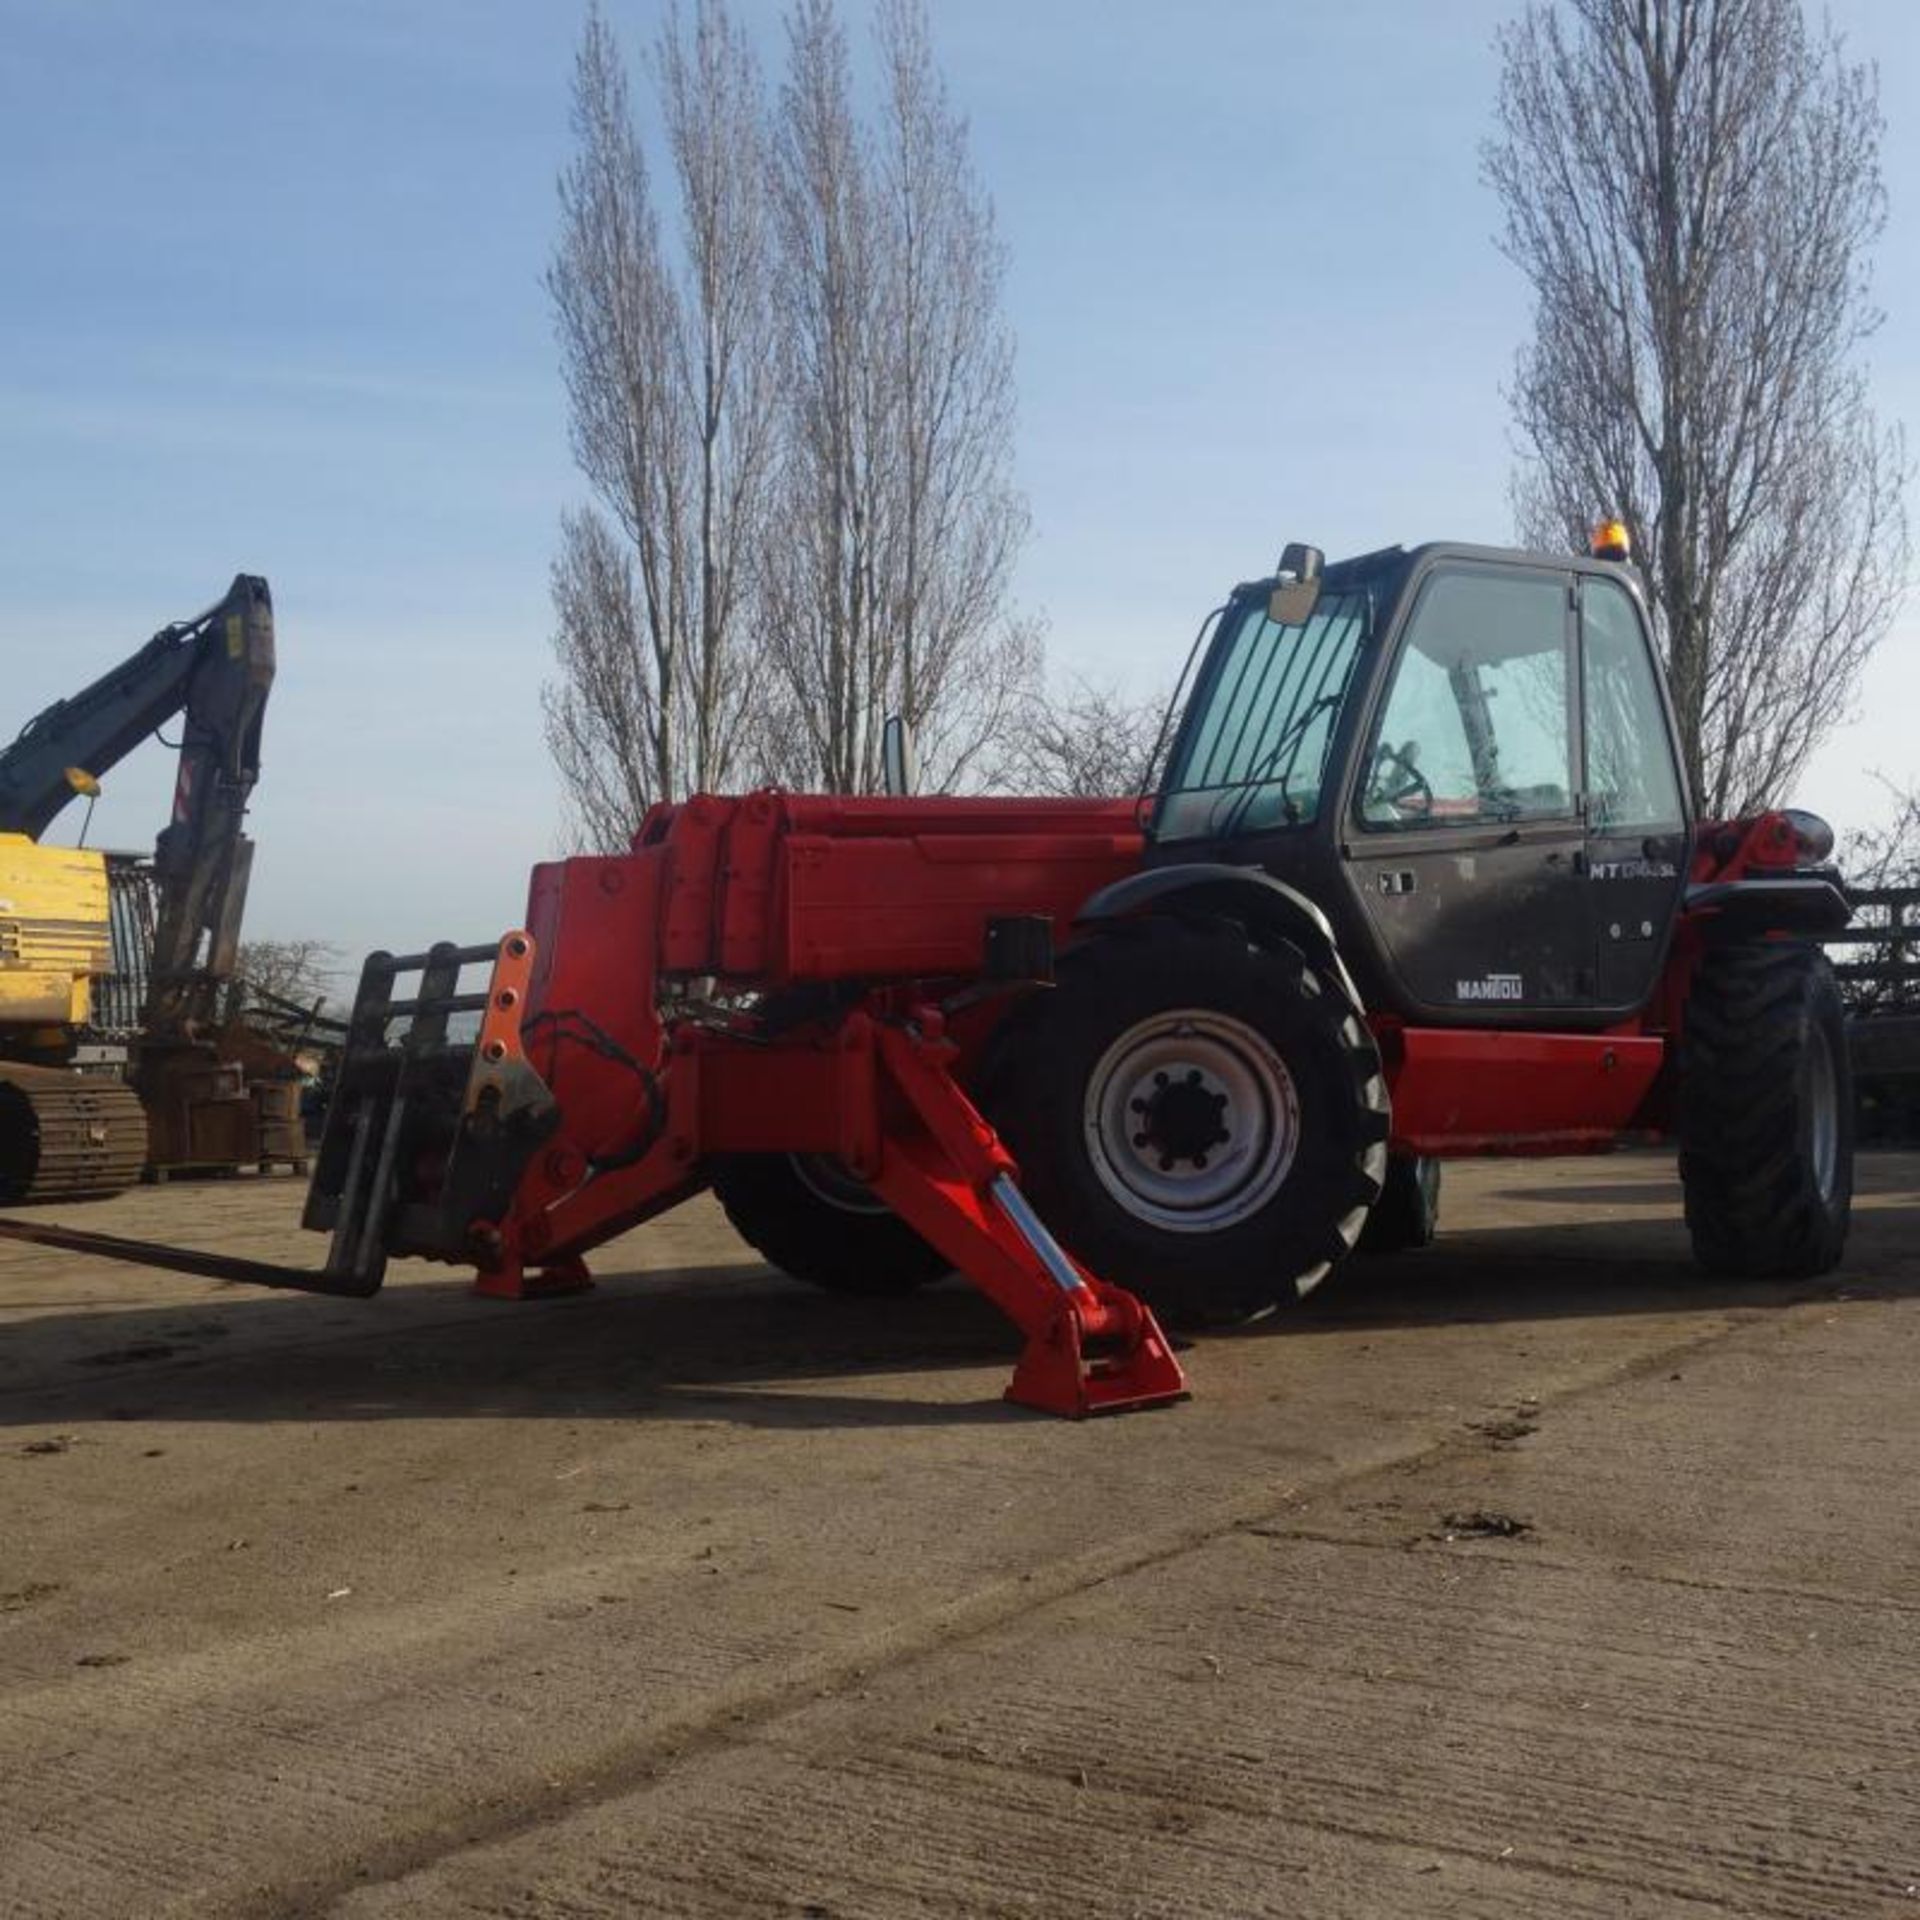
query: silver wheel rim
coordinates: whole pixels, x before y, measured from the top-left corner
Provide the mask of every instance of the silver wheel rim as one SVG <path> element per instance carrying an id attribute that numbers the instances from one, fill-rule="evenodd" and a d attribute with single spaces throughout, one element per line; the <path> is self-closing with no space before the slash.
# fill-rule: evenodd
<path id="1" fill-rule="evenodd" d="M 1832 1202 L 1837 1188 L 1839 1156 L 1838 1082 L 1830 1040 L 1824 1028 L 1814 1027 L 1808 1071 L 1809 1148 L 1814 1184 L 1823 1202 Z"/>
<path id="2" fill-rule="evenodd" d="M 1106 1191 L 1136 1219 L 1176 1232 L 1216 1233 L 1254 1215 L 1277 1193 L 1293 1163 L 1300 1136 L 1299 1100 L 1294 1081 L 1279 1053 L 1259 1032 L 1237 1019 L 1202 1009 L 1174 1009 L 1135 1023 L 1107 1047 L 1089 1078 L 1084 1104 L 1085 1133 L 1092 1164 Z"/>
<path id="3" fill-rule="evenodd" d="M 844 1163 L 835 1156 L 815 1153 L 792 1153 L 788 1157 L 796 1178 L 815 1198 L 838 1211 L 858 1215 L 885 1215 L 890 1209 L 873 1194 L 871 1187 L 848 1170 Z"/>

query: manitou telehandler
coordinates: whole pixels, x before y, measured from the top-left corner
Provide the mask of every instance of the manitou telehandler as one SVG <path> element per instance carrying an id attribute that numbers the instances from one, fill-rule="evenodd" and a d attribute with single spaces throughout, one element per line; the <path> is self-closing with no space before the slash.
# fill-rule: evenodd
<path id="1" fill-rule="evenodd" d="M 1633 572 L 1610 561 L 1434 544 L 1326 565 L 1304 546 L 1221 608 L 1152 795 L 1136 803 L 760 794 L 655 807 L 626 853 L 537 867 L 525 926 L 499 945 L 369 959 L 304 1218 L 333 1237 L 324 1274 L 181 1256 L 170 1263 L 337 1292 L 372 1292 L 391 1254 L 473 1264 L 483 1291 L 510 1296 L 582 1285 L 591 1249 L 708 1186 L 771 1262 L 822 1287 L 895 1293 L 957 1268 L 1005 1309 L 1027 1337 L 1009 1397 L 1067 1415 L 1177 1397 L 1184 1379 L 1156 1323 L 1254 1315 L 1313 1287 L 1354 1245 L 1374 1208 L 1389 1241 L 1423 1234 L 1434 1159 L 1577 1152 L 1676 1135 L 1695 1253 L 1714 1274 L 1816 1274 L 1838 1260 L 1849 1220 L 1852 1117 L 1840 1006 L 1814 935 L 1847 922 L 1824 824 L 1790 811 L 1698 822 Z M 462 966 L 490 964 L 485 991 L 461 992 Z"/>

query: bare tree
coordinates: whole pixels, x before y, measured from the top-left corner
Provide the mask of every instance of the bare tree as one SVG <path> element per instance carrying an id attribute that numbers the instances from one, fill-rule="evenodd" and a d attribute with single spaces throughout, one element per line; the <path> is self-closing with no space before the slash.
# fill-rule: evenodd
<path id="1" fill-rule="evenodd" d="M 1864 664 L 1895 613 L 1907 570 L 1903 442 L 1872 415 L 1855 351 L 1878 320 L 1868 298 L 1868 253 L 1884 222 L 1877 84 L 1871 69 L 1849 63 L 1834 32 L 1808 33 L 1798 0 L 1568 0 L 1562 9 L 1532 4 L 1505 33 L 1497 134 L 1485 149 L 1485 170 L 1505 209 L 1504 247 L 1534 288 L 1534 336 L 1519 356 L 1512 402 L 1527 459 L 1514 488 L 1523 537 L 1543 546 L 1580 541 L 1599 512 L 1626 520 L 1661 629 L 1693 784 L 1708 812 L 1726 814 L 1786 797 L 1813 749 L 1846 714 Z"/>
<path id="2" fill-rule="evenodd" d="M 878 18 L 879 109 L 862 118 L 834 0 L 797 0 L 778 117 L 770 123 L 752 59 L 720 0 L 700 0 L 690 32 L 670 13 L 650 67 L 680 226 L 668 236 L 616 43 L 598 12 L 589 17 L 574 77 L 576 154 L 561 183 L 562 230 L 549 276 L 570 403 L 573 447 L 596 502 L 566 516 L 553 572 L 558 677 L 545 691 L 546 733 L 584 840 L 618 848 L 652 800 L 748 778 L 866 792 L 879 784 L 881 721 L 894 710 L 912 722 L 932 784 L 986 781 L 1040 675 L 1039 630 L 1008 617 L 1008 584 L 1027 518 L 1011 479 L 1012 343 L 999 310 L 1004 257 L 915 0 L 885 0 Z"/>
<path id="3" fill-rule="evenodd" d="M 1027 696 L 1038 661 L 1038 630 L 1016 628 L 1004 615 L 1011 573 L 1028 528 L 1027 507 L 1012 483 L 1013 342 L 1000 310 L 1006 262 L 987 198 L 970 165 L 967 125 L 954 108 L 933 56 L 923 0 L 882 0 L 876 30 L 884 84 L 877 143 L 882 319 L 890 391 L 897 404 L 891 453 L 892 536 L 884 614 L 898 656 L 897 695 L 900 713 L 917 734 L 923 761 L 945 786 L 965 777 L 1000 734 L 1014 700 Z"/>
<path id="4" fill-rule="evenodd" d="M 286 1001 L 307 1005 L 324 1000 L 329 992 L 329 978 L 342 956 L 339 946 L 312 936 L 283 939 L 250 939 L 240 942 L 234 976 L 250 993 L 270 995 Z"/>
<path id="5" fill-rule="evenodd" d="M 698 0 L 690 30 L 671 12 L 653 48 L 652 72 L 680 216 L 676 236 L 666 238 L 645 150 L 635 126 L 620 51 L 604 18 L 590 13 L 575 69 L 575 156 L 560 182 L 561 232 L 548 276 L 569 399 L 573 452 L 600 505 L 567 515 L 553 572 L 560 678 L 546 689 L 547 736 L 585 839 L 601 848 L 623 844 L 648 802 L 724 784 L 753 749 L 752 584 L 763 534 L 775 402 L 765 281 L 764 107 L 756 63 L 720 0 Z"/>
<path id="6" fill-rule="evenodd" d="M 885 0 L 877 21 L 883 104 L 869 133 L 855 107 L 847 43 L 831 0 L 801 0 L 789 22 L 789 67 L 773 149 L 782 381 L 786 405 L 777 540 L 769 545 L 769 630 L 814 778 L 837 791 L 869 791 L 880 782 L 880 723 L 894 709 L 914 726 L 931 785 L 977 778 L 1037 673 L 1037 634 L 1006 616 L 1010 573 L 1028 522 L 1012 480 L 1012 343 L 999 309 L 1005 257 L 968 154 L 967 131 L 938 74 L 919 0 Z"/>
<path id="7" fill-rule="evenodd" d="M 873 335 L 876 300 L 868 162 L 857 122 L 846 38 L 829 0 L 803 0 L 788 22 L 789 55 L 773 155 L 780 366 L 786 402 L 778 490 L 781 538 L 767 548 L 769 639 L 804 734 L 803 756 L 809 776 L 834 791 L 860 791 L 871 785 L 885 681 L 877 638 L 879 516 L 882 502 L 878 418 L 883 390 Z"/>
<path id="8" fill-rule="evenodd" d="M 561 675 L 542 687 L 547 745 L 563 778 L 573 839 L 599 853 L 618 852 L 625 847 L 650 803 L 670 790 L 661 786 L 663 757 L 671 762 L 656 691 L 660 684 L 660 658 L 648 643 L 631 549 L 604 515 L 585 508 L 563 515 L 561 550 L 551 567 L 551 590 L 557 625 L 553 644 Z"/>
<path id="9" fill-rule="evenodd" d="M 1002 779 L 1010 788 L 1039 795 L 1082 798 L 1114 798 L 1141 794 L 1150 775 L 1150 762 L 1161 733 L 1165 699 L 1135 702 L 1115 686 L 1074 678 L 1056 692 L 1031 696 L 1023 705 Z"/>

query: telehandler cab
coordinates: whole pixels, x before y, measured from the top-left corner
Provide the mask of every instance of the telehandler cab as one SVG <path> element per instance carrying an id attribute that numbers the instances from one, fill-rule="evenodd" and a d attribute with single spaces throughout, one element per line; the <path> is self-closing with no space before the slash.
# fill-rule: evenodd
<path id="1" fill-rule="evenodd" d="M 255 1272 L 280 1284 L 371 1293 L 390 1253 L 475 1264 L 483 1291 L 512 1295 L 584 1284 L 587 1252 L 708 1185 L 770 1262 L 819 1285 L 867 1295 L 905 1290 L 958 1267 L 1028 1336 L 1009 1397 L 1066 1415 L 1178 1397 L 1185 1382 L 1158 1324 L 1258 1314 L 1315 1286 L 1362 1235 L 1401 1245 L 1430 1231 L 1435 1161 L 1451 1156 L 1582 1152 L 1676 1136 L 1695 1254 L 1715 1274 L 1816 1274 L 1840 1257 L 1851 1197 L 1852 1110 L 1840 1003 L 1815 936 L 1848 920 L 1823 822 L 1791 811 L 1698 822 L 1634 575 L 1612 561 L 1434 544 L 1325 564 L 1302 546 L 1220 609 L 1151 797 L 1135 802 L 759 794 L 655 807 L 626 853 L 537 867 L 526 925 L 498 945 L 368 960 L 305 1219 L 334 1236 L 326 1273 Z M 461 992 L 462 966 L 491 963 L 485 991 Z M 460 1013 L 480 1019 L 471 1044 L 449 1031 Z"/>

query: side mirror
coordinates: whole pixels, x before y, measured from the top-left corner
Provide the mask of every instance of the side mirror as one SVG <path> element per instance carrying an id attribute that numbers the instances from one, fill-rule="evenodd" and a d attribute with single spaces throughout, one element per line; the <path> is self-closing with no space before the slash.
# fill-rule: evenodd
<path id="1" fill-rule="evenodd" d="M 1324 556 L 1318 548 L 1301 543 L 1289 543 L 1283 551 L 1268 604 L 1268 618 L 1276 624 L 1286 626 L 1304 625 L 1312 616 L 1318 601 Z"/>
<path id="2" fill-rule="evenodd" d="M 903 718 L 895 713 L 884 721 L 881 749 L 883 787 L 888 796 L 905 796 L 912 793 L 917 781 L 917 770 L 911 734 Z"/>

